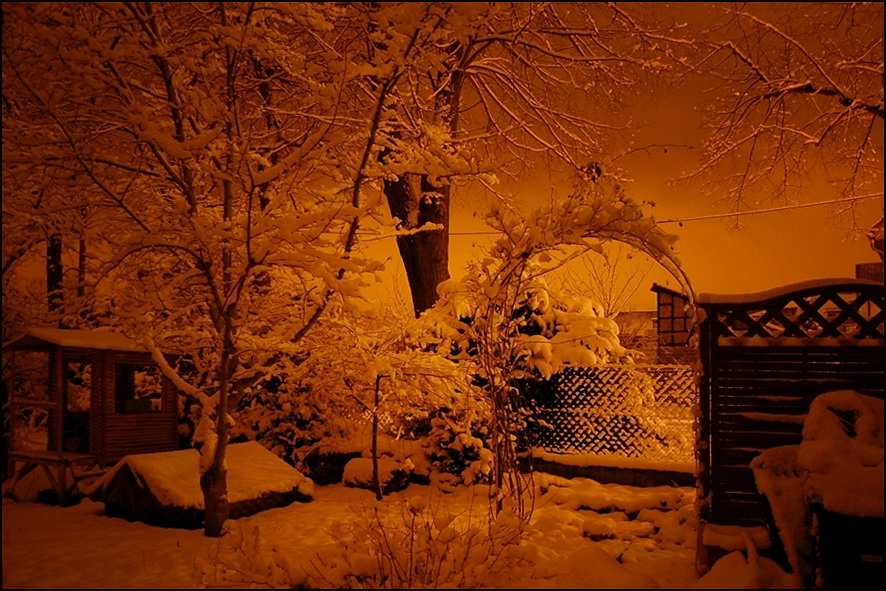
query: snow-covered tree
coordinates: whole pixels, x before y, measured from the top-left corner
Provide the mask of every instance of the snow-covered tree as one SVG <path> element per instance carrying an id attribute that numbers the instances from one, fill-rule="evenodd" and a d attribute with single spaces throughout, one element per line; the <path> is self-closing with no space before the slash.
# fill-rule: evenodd
<path id="1" fill-rule="evenodd" d="M 629 128 L 643 121 L 629 121 L 621 109 L 635 95 L 673 87 L 674 78 L 703 76 L 711 102 L 697 176 L 707 179 L 706 196 L 730 202 L 737 210 L 760 199 L 795 195 L 807 187 L 810 178 L 826 177 L 851 213 L 855 198 L 882 196 L 883 113 L 883 7 L 878 3 L 731 4 L 715 3 L 663 8 L 641 3 L 374 3 L 366 10 L 372 63 L 385 64 L 387 46 L 398 46 L 397 37 L 425 40 L 396 88 L 396 131 L 381 158 L 399 165 L 396 175 L 385 179 L 385 194 L 391 213 L 405 230 L 435 224 L 438 230 L 398 236 L 398 247 L 405 267 L 416 314 L 430 307 L 437 298 L 436 286 L 448 278 L 448 234 L 454 185 L 476 179 L 473 188 L 491 187 L 495 177 L 524 175 L 534 167 L 574 170 L 598 161 L 607 174 L 632 174 L 617 171 L 612 161 L 631 149 Z M 417 158 L 411 150 L 416 142 L 434 148 L 433 159 Z"/>
<path id="2" fill-rule="evenodd" d="M 761 198 L 794 197 L 812 178 L 821 177 L 832 184 L 835 198 L 845 198 L 846 211 L 852 212 L 853 198 L 882 195 L 884 90 L 883 3 L 717 3 L 698 11 L 702 30 L 692 34 L 698 40 L 692 68 L 714 82 L 709 91 L 714 103 L 708 111 L 709 132 L 697 173 L 711 182 L 711 192 L 728 201 L 737 211 Z"/>
<path id="3" fill-rule="evenodd" d="M 584 256 L 573 269 L 565 269 L 557 275 L 555 283 L 568 293 L 589 295 L 592 299 L 601 305 L 604 316 L 615 319 L 620 313 L 628 310 L 631 300 L 641 288 L 654 263 L 646 259 L 640 264 L 636 264 L 635 257 L 638 253 L 631 248 L 618 244 L 609 244 L 604 246 L 602 253 L 590 260 Z"/>
<path id="4" fill-rule="evenodd" d="M 165 3 L 21 3 L 4 5 L 3 68 L 4 126 L 4 230 L 7 223 L 5 180 L 43 173 L 10 194 L 23 215 L 49 225 L 50 217 L 87 209 L 94 222 L 77 228 L 98 263 L 91 305 L 95 312 L 145 343 L 180 389 L 202 403 L 195 444 L 200 449 L 207 535 L 219 535 L 227 514 L 225 456 L 232 403 L 276 367 L 298 358 L 299 344 L 330 306 L 359 294 L 362 274 L 375 268 L 355 252 L 357 227 L 373 212 L 364 192 L 375 170 L 382 113 L 397 67 L 384 71 L 363 71 L 348 56 L 346 39 L 336 38 L 341 6 L 310 3 L 183 4 Z M 164 363 L 160 352 L 167 350 L 188 355 L 195 369 L 188 380 Z"/>
<path id="5" fill-rule="evenodd" d="M 381 160 L 392 166 L 383 186 L 390 212 L 402 229 L 412 230 L 433 224 L 433 231 L 401 234 L 396 240 L 405 267 L 416 314 L 428 309 L 438 299 L 437 286 L 449 278 L 448 251 L 452 190 L 456 184 L 474 180 L 477 191 L 494 186 L 496 178 L 524 176 L 534 165 L 567 169 L 570 174 L 592 162 L 605 161 L 624 146 L 618 143 L 629 125 L 627 117 L 620 114 L 622 96 L 649 76 L 664 70 L 669 60 L 668 50 L 685 43 L 645 14 L 645 7 L 597 3 L 540 3 L 536 2 L 474 3 L 427 2 L 423 3 L 372 3 L 365 17 L 370 41 L 370 62 L 379 66 L 393 62 L 389 52 L 411 42 L 417 46 L 392 92 L 398 99 L 390 106 L 392 124 Z"/>

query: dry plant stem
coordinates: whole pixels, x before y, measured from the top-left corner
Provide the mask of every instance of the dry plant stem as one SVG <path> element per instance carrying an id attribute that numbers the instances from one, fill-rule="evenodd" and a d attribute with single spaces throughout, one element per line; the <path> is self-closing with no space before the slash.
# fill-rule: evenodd
<path id="1" fill-rule="evenodd" d="M 371 444 L 372 470 L 372 482 L 375 495 L 377 501 L 381 501 L 383 497 L 379 475 L 378 456 L 378 429 L 379 417 L 378 417 L 380 398 L 380 385 L 381 379 L 385 376 L 379 375 L 375 378 L 374 399 L 374 403 L 372 411 Z"/>

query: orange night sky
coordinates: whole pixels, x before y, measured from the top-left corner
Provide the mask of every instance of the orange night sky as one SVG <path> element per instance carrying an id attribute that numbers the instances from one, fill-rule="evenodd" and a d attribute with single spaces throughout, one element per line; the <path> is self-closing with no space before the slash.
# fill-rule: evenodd
<path id="1" fill-rule="evenodd" d="M 877 256 L 863 233 L 883 215 L 882 182 L 879 197 L 855 201 L 856 229 L 848 215 L 838 215 L 834 204 L 757 214 L 666 224 L 662 227 L 679 237 L 675 248 L 696 293 L 750 293 L 815 278 L 854 277 L 856 263 L 877 261 Z M 693 88 L 662 89 L 659 96 L 638 99 L 634 117 L 642 126 L 635 145 L 683 144 L 677 148 L 654 147 L 636 152 L 619 162 L 632 181 L 627 185 L 627 194 L 636 200 L 656 203 L 650 210 L 657 220 L 683 219 L 731 213 L 730 206 L 707 194 L 699 183 L 671 182 L 694 167 L 704 133 L 700 110 L 701 84 Z M 482 214 L 489 203 L 469 187 L 457 187 L 453 201 L 450 274 L 459 279 L 467 262 L 482 256 L 493 237 L 471 234 L 489 229 L 474 213 Z M 370 247 L 370 252 L 387 260 L 385 284 L 375 289 L 382 299 L 394 289 L 409 301 L 405 275 L 392 237 Z M 527 210 L 546 202 L 552 195 L 569 193 L 571 182 L 557 184 L 542 179 L 520 179 L 511 193 Z M 762 201 L 750 209 L 761 210 L 834 200 L 837 194 L 824 181 L 811 184 L 801 197 L 792 202 Z M 677 282 L 655 265 L 632 300 L 634 310 L 653 310 L 655 295 L 647 289 L 653 282 L 677 288 Z"/>

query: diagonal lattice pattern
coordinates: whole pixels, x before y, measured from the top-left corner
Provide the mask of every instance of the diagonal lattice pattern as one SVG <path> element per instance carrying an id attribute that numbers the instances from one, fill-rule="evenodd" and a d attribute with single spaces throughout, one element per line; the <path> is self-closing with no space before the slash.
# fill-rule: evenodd
<path id="1" fill-rule="evenodd" d="M 601 454 L 668 462 L 692 461 L 694 454 L 694 422 L 693 409 L 697 401 L 697 373 L 689 366 L 608 365 L 599 367 L 568 368 L 541 386 L 533 395 L 536 405 L 536 423 L 532 431 L 533 445 L 552 452 L 570 454 Z"/>
<path id="2" fill-rule="evenodd" d="M 758 339 L 771 340 L 803 339 L 808 340 L 827 338 L 859 342 L 865 339 L 882 339 L 884 335 L 883 295 L 857 290 L 834 287 L 796 293 L 753 304 L 737 304 L 719 307 L 714 317 L 716 334 L 720 338 Z"/>
<path id="3" fill-rule="evenodd" d="M 767 518 L 749 463 L 763 450 L 802 442 L 803 419 L 816 397 L 834 390 L 852 390 L 882 399 L 884 391 L 884 290 L 881 274 L 878 281 L 843 279 L 824 279 L 783 286 L 757 294 L 699 297 L 699 354 L 705 376 L 700 385 L 699 412 L 698 476 L 701 520 L 722 525 L 756 526 L 765 523 Z"/>

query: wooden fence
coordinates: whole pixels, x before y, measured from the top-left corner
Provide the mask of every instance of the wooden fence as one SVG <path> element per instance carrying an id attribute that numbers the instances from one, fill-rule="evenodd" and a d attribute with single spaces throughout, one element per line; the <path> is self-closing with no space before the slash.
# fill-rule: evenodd
<path id="1" fill-rule="evenodd" d="M 824 392 L 847 389 L 884 398 L 884 284 L 855 280 L 826 280 L 795 285 L 752 296 L 700 296 L 702 315 L 699 337 L 703 374 L 701 380 L 701 420 L 699 436 L 699 498 L 705 499 L 701 512 L 703 522 L 747 526 L 764 524 L 764 515 L 749 463 L 762 451 L 775 446 L 800 444 L 803 421 L 813 399 Z"/>

